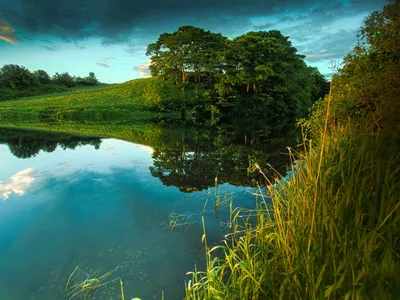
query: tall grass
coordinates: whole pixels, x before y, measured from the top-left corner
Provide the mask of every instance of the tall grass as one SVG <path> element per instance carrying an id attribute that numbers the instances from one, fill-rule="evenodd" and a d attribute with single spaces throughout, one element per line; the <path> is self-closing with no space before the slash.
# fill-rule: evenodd
<path id="1" fill-rule="evenodd" d="M 205 237 L 207 266 L 204 272 L 196 271 L 189 273 L 191 278 L 186 285 L 186 299 L 306 299 L 336 298 L 351 299 L 395 299 L 400 294 L 400 145 L 396 135 L 370 132 L 364 125 L 348 122 L 333 126 L 329 122 L 329 105 L 325 121 L 314 133 L 314 140 L 304 139 L 304 150 L 302 159 L 292 164 L 292 171 L 296 174 L 288 181 L 282 181 L 277 185 L 270 184 L 267 195 L 259 194 L 255 221 L 248 216 L 243 223 L 244 211 L 231 211 L 231 232 L 220 246 L 208 250 Z M 272 199 L 272 206 L 264 200 L 267 196 Z"/>

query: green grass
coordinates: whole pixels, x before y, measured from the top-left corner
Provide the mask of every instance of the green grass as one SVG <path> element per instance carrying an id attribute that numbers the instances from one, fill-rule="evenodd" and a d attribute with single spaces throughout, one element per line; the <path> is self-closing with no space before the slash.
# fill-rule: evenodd
<path id="1" fill-rule="evenodd" d="M 34 97 L 5 101 L 0 103 L 0 116 L 4 119 L 32 118 L 40 116 L 58 118 L 85 117 L 97 114 L 113 114 L 138 112 L 153 111 L 166 111 L 174 109 L 179 110 L 182 106 L 182 96 L 178 89 L 174 86 L 161 81 L 156 78 L 148 78 L 130 81 L 122 84 L 81 89 L 75 89 L 66 93 Z"/>
<path id="2" fill-rule="evenodd" d="M 80 85 L 72 87 L 66 87 L 62 85 L 54 84 L 41 84 L 41 85 L 19 90 L 9 89 L 11 88 L 4 88 L 0 89 L 0 101 L 15 100 L 24 100 L 36 98 L 40 98 L 58 95 L 74 93 L 75 92 L 85 90 L 85 91 L 90 90 L 111 86 L 111 84 L 100 84 L 93 86 L 82 86 Z"/>
<path id="3" fill-rule="evenodd" d="M 304 139 L 304 152 L 297 164 L 296 174 L 290 181 L 268 186 L 268 195 L 258 195 L 258 209 L 253 213 L 243 210 L 231 210 L 230 233 L 221 245 L 209 249 L 207 245 L 206 227 L 203 239 L 206 249 L 206 270 L 202 271 L 195 269 L 186 285 L 186 299 L 397 299 L 400 292 L 400 146 L 396 134 L 372 133 L 359 123 L 354 125 L 350 120 L 341 126 L 330 126 L 327 118 L 325 124 L 315 133 L 313 141 Z M 274 205 L 268 205 L 264 199 L 270 196 Z"/>

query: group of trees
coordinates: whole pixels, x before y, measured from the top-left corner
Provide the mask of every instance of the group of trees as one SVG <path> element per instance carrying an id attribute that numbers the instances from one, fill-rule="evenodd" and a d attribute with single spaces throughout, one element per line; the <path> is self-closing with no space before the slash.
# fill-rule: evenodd
<path id="1" fill-rule="evenodd" d="M 52 78 L 45 70 L 39 70 L 31 72 L 23 66 L 13 64 L 9 64 L 3 66 L 0 70 L 0 88 L 19 90 L 35 87 L 41 85 L 55 84 L 64 86 L 68 87 L 72 87 L 76 85 L 85 85 L 89 86 L 98 84 L 99 82 L 93 72 L 89 72 L 89 76 L 83 78 L 79 77 L 72 76 L 67 73 L 56 73 Z"/>
<path id="2" fill-rule="evenodd" d="M 393 0 L 380 11 L 373 12 L 366 20 L 359 34 L 359 42 L 344 59 L 344 65 L 333 79 L 334 88 L 333 93 L 334 101 L 332 113 L 336 119 L 345 119 L 349 116 L 367 118 L 376 126 L 381 126 L 385 123 L 394 128 L 400 129 L 400 122 L 398 116 L 400 105 L 400 1 Z"/>
<path id="3" fill-rule="evenodd" d="M 147 55 L 151 57 L 150 71 L 153 76 L 158 76 L 163 80 L 168 81 L 182 88 L 183 91 L 192 90 L 200 91 L 199 98 L 204 101 L 201 105 L 221 109 L 233 107 L 237 110 L 255 110 L 269 112 L 273 111 L 281 115 L 291 114 L 296 117 L 305 113 L 312 103 L 327 93 L 330 85 L 317 69 L 308 67 L 304 61 L 304 56 L 298 54 L 287 37 L 275 30 L 269 31 L 250 32 L 231 40 L 219 34 L 191 26 L 183 26 L 173 33 L 167 33 L 161 34 L 156 42 L 149 45 L 147 49 Z"/>
<path id="4" fill-rule="evenodd" d="M 88 136 L 84 137 L 68 134 L 55 133 L 36 131 L 27 131 L 5 128 L 0 128 L 0 144 L 8 144 L 11 153 L 18 158 L 30 158 L 38 155 L 40 151 L 42 151 L 50 153 L 54 151 L 59 147 L 63 149 L 74 149 L 80 146 L 89 145 L 93 146 L 96 150 L 100 148 L 101 143 L 101 139 L 97 137 L 90 137 Z"/>
<path id="5" fill-rule="evenodd" d="M 349 118 L 356 122 L 368 122 L 370 128 L 380 128 L 384 127 L 400 130 L 399 112 L 400 101 L 400 2 L 393 0 L 381 10 L 374 12 L 366 18 L 358 36 L 359 40 L 350 53 L 345 56 L 343 65 L 332 78 L 332 87 L 331 102 L 327 97 L 317 102 L 312 112 L 310 121 L 306 121 L 305 125 L 312 128 L 324 126 L 321 121 L 325 119 L 328 103 L 329 103 L 329 114 L 331 122 L 336 126 L 342 123 L 347 124 Z"/>

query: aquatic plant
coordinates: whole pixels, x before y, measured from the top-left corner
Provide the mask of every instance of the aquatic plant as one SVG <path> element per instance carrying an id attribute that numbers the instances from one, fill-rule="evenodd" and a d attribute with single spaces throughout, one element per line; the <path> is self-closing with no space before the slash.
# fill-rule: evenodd
<path id="1" fill-rule="evenodd" d="M 93 273 L 94 274 L 89 274 L 85 272 L 77 266 L 74 270 L 70 275 L 67 282 L 64 290 L 68 299 L 73 299 L 77 297 L 81 297 L 83 299 L 87 299 L 90 294 L 91 294 L 99 288 L 119 279 L 117 278 L 107 281 L 105 281 L 112 273 L 118 269 L 118 267 L 113 270 L 106 273 L 100 276 L 97 276 L 97 272 Z M 78 280 L 78 283 L 73 284 L 74 279 L 79 275 L 78 273 L 82 274 L 86 277 L 82 280 Z M 119 278 L 121 286 L 122 299 L 124 299 L 123 288 L 122 280 Z"/>
<path id="2" fill-rule="evenodd" d="M 168 215 L 169 221 L 169 225 L 168 227 L 170 231 L 174 230 L 175 228 L 180 227 L 189 226 L 194 224 L 197 222 L 192 218 L 196 215 L 195 214 L 187 213 L 183 213 L 179 214 L 174 212 Z"/>

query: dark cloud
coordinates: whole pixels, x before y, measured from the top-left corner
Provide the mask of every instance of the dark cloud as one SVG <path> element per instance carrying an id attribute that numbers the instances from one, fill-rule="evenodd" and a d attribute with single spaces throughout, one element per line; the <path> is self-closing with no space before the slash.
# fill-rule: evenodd
<path id="1" fill-rule="evenodd" d="M 55 37 L 74 43 L 77 48 L 85 49 L 78 44 L 81 40 L 93 37 L 101 38 L 103 47 L 118 44 L 126 46 L 125 52 L 132 56 L 143 56 L 147 45 L 155 40 L 160 33 L 173 31 L 183 25 L 193 25 L 220 32 L 229 37 L 233 37 L 251 30 L 279 30 L 290 39 L 299 52 L 305 55 L 308 63 L 328 63 L 333 60 L 340 60 L 351 48 L 356 41 L 356 35 L 363 18 L 372 11 L 383 7 L 385 0 L 337 0 L 316 2 L 311 0 L 208 0 L 194 1 L 170 0 L 149 0 L 145 2 L 136 0 L 1 0 L 0 9 L 0 20 L 6 20 L 10 26 L 4 27 L 0 21 L 0 39 L 10 42 L 16 42 L 17 38 L 14 29 L 18 32 L 18 37 L 26 39 L 42 35 L 48 35 L 50 40 Z M 95 64 L 109 69 L 111 58 L 102 58 Z M 136 68 L 137 73 L 147 77 L 146 63 Z M 43 41 L 45 50 L 56 51 L 59 47 Z"/>
<path id="2" fill-rule="evenodd" d="M 110 66 L 108 64 L 99 62 L 96 62 L 96 65 L 106 68 L 110 68 Z"/>
<path id="3" fill-rule="evenodd" d="M 0 19 L 4 19 L 17 28 L 34 33 L 43 33 L 55 35 L 62 38 L 77 39 L 95 36 L 99 36 L 104 38 L 103 44 L 107 45 L 115 43 L 128 43 L 135 28 L 150 28 L 162 30 L 159 24 L 176 23 L 193 20 L 191 23 L 208 24 L 212 27 L 228 27 L 233 25 L 228 21 L 238 17 L 244 18 L 280 14 L 290 11 L 295 12 L 294 16 L 288 16 L 286 21 L 291 17 L 293 22 L 307 17 L 311 14 L 337 17 L 334 12 L 344 7 L 350 12 L 357 8 L 364 7 L 370 9 L 380 6 L 376 3 L 383 0 L 352 0 L 349 5 L 339 1 L 327 1 L 317 6 L 312 0 L 254 0 L 250 1 L 236 0 L 207 0 L 197 1 L 163 0 L 136 1 L 130 0 L 2 0 Z"/>
<path id="4" fill-rule="evenodd" d="M 84 49 L 87 47 L 83 46 L 82 46 L 77 43 L 75 43 L 75 46 L 80 49 Z"/>
<path id="5" fill-rule="evenodd" d="M 96 62 L 97 65 L 102 67 L 109 68 L 110 68 L 110 63 L 109 63 L 110 61 L 115 59 L 115 58 L 110 56 L 108 57 L 100 58 L 98 62 Z"/>
<path id="6" fill-rule="evenodd" d="M 57 51 L 61 49 L 59 46 L 55 45 L 42 45 L 44 46 L 40 46 L 43 48 L 50 51 Z"/>

